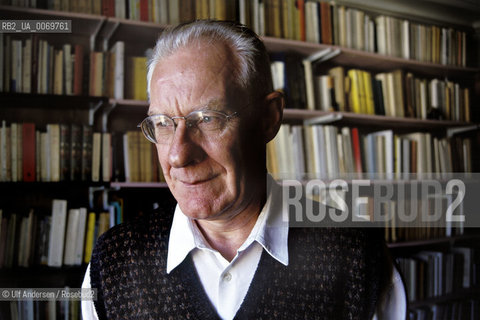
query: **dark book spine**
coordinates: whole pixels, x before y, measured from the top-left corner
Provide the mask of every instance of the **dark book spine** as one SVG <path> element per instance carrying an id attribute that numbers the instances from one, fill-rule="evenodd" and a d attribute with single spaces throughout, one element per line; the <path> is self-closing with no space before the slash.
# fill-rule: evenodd
<path id="1" fill-rule="evenodd" d="M 70 145 L 71 141 L 70 132 L 70 126 L 66 124 L 60 124 L 60 181 L 66 181 L 71 179 L 70 171 L 71 169 L 70 160 L 71 162 L 71 154 L 70 156 L 71 149 Z"/>
<path id="2" fill-rule="evenodd" d="M 85 124 L 82 128 L 81 163 L 81 181 L 90 181 L 92 174 L 92 158 L 93 128 Z"/>
<path id="3" fill-rule="evenodd" d="M 82 136 L 81 126 L 76 124 L 72 124 L 71 126 L 70 139 L 71 137 L 70 144 L 70 180 L 77 181 L 81 180 L 81 171 L 82 149 Z"/>

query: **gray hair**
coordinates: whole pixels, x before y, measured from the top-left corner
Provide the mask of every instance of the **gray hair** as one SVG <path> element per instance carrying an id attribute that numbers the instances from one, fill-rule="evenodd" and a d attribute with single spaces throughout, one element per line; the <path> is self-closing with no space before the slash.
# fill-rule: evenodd
<path id="1" fill-rule="evenodd" d="M 147 88 L 148 96 L 150 96 L 150 88 L 153 72 L 158 62 L 180 49 L 200 40 L 210 42 L 222 42 L 232 51 L 233 55 L 237 58 L 234 62 L 233 69 L 235 73 L 235 78 L 239 87 L 254 95 L 258 98 L 267 94 L 272 91 L 272 84 L 270 68 L 270 64 L 267 51 L 263 43 L 255 33 L 243 25 L 235 22 L 227 21 L 199 20 L 194 22 L 183 24 L 167 29 L 160 35 L 147 66 Z"/>

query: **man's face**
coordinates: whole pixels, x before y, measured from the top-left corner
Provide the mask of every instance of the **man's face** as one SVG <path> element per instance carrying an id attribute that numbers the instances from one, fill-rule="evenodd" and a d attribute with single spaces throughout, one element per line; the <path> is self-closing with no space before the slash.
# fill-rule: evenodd
<path id="1" fill-rule="evenodd" d="M 245 94 L 234 83 L 231 65 L 232 57 L 222 45 L 199 43 L 181 49 L 157 64 L 152 77 L 150 92 L 151 101 L 149 114 L 165 114 L 169 116 L 187 116 L 191 111 L 208 109 L 223 112 L 229 115 L 238 112 L 238 116 L 231 119 L 224 130 L 219 134 L 207 137 L 198 136 L 188 130 L 183 119 L 177 120 L 178 125 L 174 136 L 170 144 L 157 144 L 157 150 L 161 166 L 170 189 L 183 212 L 191 218 L 213 220 L 231 218 L 249 206 L 260 201 L 258 189 L 254 181 L 264 165 L 258 152 L 265 145 L 261 137 L 252 142 L 251 118 L 243 110 L 247 108 L 248 100 Z"/>

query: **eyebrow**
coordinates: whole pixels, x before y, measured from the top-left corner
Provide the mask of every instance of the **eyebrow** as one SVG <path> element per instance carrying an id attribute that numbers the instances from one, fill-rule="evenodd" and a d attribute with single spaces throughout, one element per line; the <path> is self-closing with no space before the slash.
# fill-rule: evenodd
<path id="1" fill-rule="evenodd" d="M 225 104 L 218 99 L 213 99 L 203 105 L 193 107 L 191 111 L 189 113 L 197 111 L 203 111 L 207 110 L 216 111 L 223 111 Z M 158 115 L 159 114 L 163 114 L 167 115 L 169 114 L 163 113 L 158 113 L 150 111 L 150 106 L 147 113 L 148 116 Z M 176 115 L 172 115 L 170 116 L 174 116 Z"/>

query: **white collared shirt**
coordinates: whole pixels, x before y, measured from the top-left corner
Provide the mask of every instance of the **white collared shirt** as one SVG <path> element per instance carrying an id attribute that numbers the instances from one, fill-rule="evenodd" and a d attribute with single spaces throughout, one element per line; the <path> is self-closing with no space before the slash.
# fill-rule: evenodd
<path id="1" fill-rule="evenodd" d="M 285 218 L 288 214 L 283 215 L 281 201 L 281 188 L 274 183 L 256 223 L 246 240 L 238 250 L 236 255 L 230 262 L 208 244 L 194 221 L 187 217 L 177 205 L 174 216 L 170 234 L 167 261 L 167 274 L 180 265 L 190 252 L 201 282 L 209 299 L 222 319 L 233 319 L 244 299 L 259 263 L 262 251 L 266 250 L 272 257 L 284 265 L 288 265 L 288 222 Z M 374 319 L 406 319 L 406 295 L 399 273 L 394 269 L 390 287 Z M 92 301 L 82 301 L 82 311 L 83 319 L 98 319 Z M 89 266 L 82 287 L 90 288 Z"/>
<path id="2" fill-rule="evenodd" d="M 275 259 L 286 266 L 288 265 L 288 221 L 282 219 L 282 215 L 273 212 L 272 199 L 274 193 L 269 193 L 265 206 L 260 213 L 254 226 L 248 237 L 238 250 L 231 262 L 227 260 L 217 251 L 212 248 L 205 239 L 194 221 L 184 215 L 178 205 L 175 211 L 170 235 L 167 262 L 167 273 L 169 273 L 181 263 L 191 251 L 193 261 L 201 282 L 209 299 L 222 319 L 233 319 L 245 297 L 258 265 L 263 250 L 265 250 Z"/>

